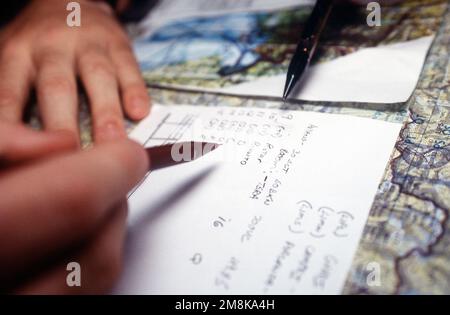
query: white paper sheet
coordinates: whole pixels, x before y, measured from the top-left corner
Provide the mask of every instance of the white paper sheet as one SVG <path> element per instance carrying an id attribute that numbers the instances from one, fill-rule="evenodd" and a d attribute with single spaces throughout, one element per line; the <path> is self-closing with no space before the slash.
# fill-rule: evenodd
<path id="1" fill-rule="evenodd" d="M 304 85 L 294 98 L 312 101 L 329 101 L 342 102 L 346 101 L 376 103 L 399 103 L 404 102 L 410 97 L 416 85 L 429 48 L 435 36 L 428 36 L 415 40 L 371 48 L 365 48 L 346 56 L 310 67 L 305 74 Z M 260 78 L 254 81 L 223 88 L 216 91 L 239 95 L 262 95 L 276 97 L 282 95 L 286 78 L 286 74 Z"/>
<path id="2" fill-rule="evenodd" d="M 114 293 L 191 294 L 254 294 L 303 293 L 338 294 L 342 288 L 374 197 L 400 129 L 402 125 L 368 119 L 340 115 L 248 108 L 184 106 L 155 106 L 153 113 L 134 130 L 131 137 L 147 146 L 182 140 L 209 141 L 223 143 L 219 148 L 195 161 L 153 172 L 130 195 L 129 235 L 127 240 L 124 271 Z"/>

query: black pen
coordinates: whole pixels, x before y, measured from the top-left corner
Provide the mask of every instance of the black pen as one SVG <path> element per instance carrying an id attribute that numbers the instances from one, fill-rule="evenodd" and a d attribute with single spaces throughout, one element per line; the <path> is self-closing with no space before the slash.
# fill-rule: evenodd
<path id="1" fill-rule="evenodd" d="M 333 5 L 333 0 L 318 0 L 304 27 L 300 41 L 293 56 L 290 64 L 288 68 L 287 76 L 283 96 L 283 100 L 286 100 L 305 72 L 310 63 L 315 51 L 321 34 L 326 24 Z"/>
<path id="2" fill-rule="evenodd" d="M 180 164 L 192 161 L 218 148 L 219 144 L 204 142 L 179 142 L 176 143 L 147 148 L 145 149 L 150 159 L 150 169 L 155 170 Z M 175 157 L 173 153 L 175 153 Z"/>

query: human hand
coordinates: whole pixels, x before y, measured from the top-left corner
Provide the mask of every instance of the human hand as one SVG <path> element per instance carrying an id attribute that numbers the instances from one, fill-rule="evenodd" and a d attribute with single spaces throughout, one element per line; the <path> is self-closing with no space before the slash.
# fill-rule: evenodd
<path id="1" fill-rule="evenodd" d="M 110 288 L 119 274 L 126 217 L 126 194 L 142 177 L 147 171 L 148 165 L 147 157 L 142 147 L 128 140 L 105 144 L 101 144 L 90 150 L 82 152 L 76 150 L 76 142 L 72 136 L 66 132 L 40 132 L 32 131 L 16 124 L 0 124 L 0 291 L 19 293 L 36 293 L 40 294 L 57 293 L 101 293 Z M 69 287 L 66 283 L 67 272 L 66 267 L 69 262 L 78 262 L 81 267 L 81 287 Z"/>
<path id="2" fill-rule="evenodd" d="M 0 33 L 0 121 L 20 122 L 31 88 L 35 87 L 41 116 L 45 129 L 50 131 L 59 130 L 68 130 L 78 135 L 78 110 L 77 77 L 79 77 L 87 93 L 93 118 L 93 130 L 95 141 L 99 142 L 125 137 L 122 109 L 129 118 L 136 120 L 144 118 L 149 112 L 150 100 L 127 36 L 113 16 L 112 10 L 103 3 L 96 3 L 86 0 L 80 0 L 81 10 L 81 27 L 69 27 L 66 23 L 67 14 L 66 7 L 68 0 L 32 0 L 22 13 L 4 29 Z"/>

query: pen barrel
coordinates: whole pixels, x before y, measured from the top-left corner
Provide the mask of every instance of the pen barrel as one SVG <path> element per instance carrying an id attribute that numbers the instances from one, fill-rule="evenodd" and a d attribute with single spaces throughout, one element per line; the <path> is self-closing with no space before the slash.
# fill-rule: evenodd
<path id="1" fill-rule="evenodd" d="M 172 149 L 172 145 L 164 145 L 155 147 L 149 148 L 147 148 L 146 151 L 150 161 L 150 168 L 151 170 L 155 170 L 170 166 L 170 165 L 174 164 L 174 162 L 171 153 Z"/>
<path id="2" fill-rule="evenodd" d="M 306 23 L 302 33 L 301 39 L 295 53 L 297 62 L 291 63 L 289 71 L 295 72 L 300 71 L 309 64 L 313 56 L 319 40 L 319 38 L 325 26 L 333 5 L 333 0 L 318 0 L 313 10 Z"/>
<path id="3" fill-rule="evenodd" d="M 178 164 L 192 161 L 216 149 L 219 145 L 215 143 L 203 142 L 179 142 L 171 144 L 147 148 L 146 151 L 150 161 L 150 169 L 155 170 Z"/>

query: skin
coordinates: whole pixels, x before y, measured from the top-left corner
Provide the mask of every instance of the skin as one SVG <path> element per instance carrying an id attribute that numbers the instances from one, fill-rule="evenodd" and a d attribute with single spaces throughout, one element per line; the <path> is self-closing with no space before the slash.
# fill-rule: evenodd
<path id="1" fill-rule="evenodd" d="M 0 110 L 0 122 L 20 123 L 31 89 L 35 88 L 40 112 L 45 131 L 65 130 L 78 135 L 78 108 L 77 78 L 87 94 L 93 118 L 93 129 L 94 139 L 98 143 L 126 137 L 123 120 L 123 114 L 134 120 L 143 119 L 150 111 L 150 100 L 127 36 L 115 18 L 111 9 L 105 4 L 92 1 L 80 0 L 81 10 L 81 27 L 68 27 L 66 23 L 67 14 L 66 5 L 69 1 L 53 0 L 33 0 L 0 34 Z"/>
<path id="2" fill-rule="evenodd" d="M 71 28 L 66 25 L 66 0 L 33 0 L 0 34 L 0 258 L 0 290 L 12 293 L 55 294 L 101 293 L 110 288 L 120 271 L 127 210 L 126 195 L 148 171 L 148 158 L 141 146 L 126 139 L 123 121 L 123 113 L 132 119 L 139 120 L 149 113 L 150 101 L 127 37 L 114 17 L 111 9 L 102 3 L 81 0 L 82 28 Z M 77 81 L 87 92 L 93 117 L 93 129 L 96 147 L 86 151 L 79 151 Z M 30 131 L 21 124 L 23 111 L 31 89 L 35 89 L 45 132 Z M 82 267 L 82 287 L 66 286 L 67 263 L 77 261 Z M 118 10 L 124 9 L 125 1 L 119 1 Z"/>
<path id="3" fill-rule="evenodd" d="M 90 150 L 82 151 L 77 150 L 77 141 L 70 132 L 37 132 L 16 124 L 2 123 L 0 127 L 0 255 L 0 287 L 2 291 L 17 293 L 49 294 L 100 293 L 110 288 L 113 284 L 120 271 L 127 210 L 126 205 L 126 193 L 135 186 L 148 170 L 148 159 L 145 152 L 141 146 L 129 140 L 123 140 L 98 145 Z M 81 287 L 70 287 L 66 286 L 67 264 L 74 261 L 81 265 L 82 283 Z"/>

